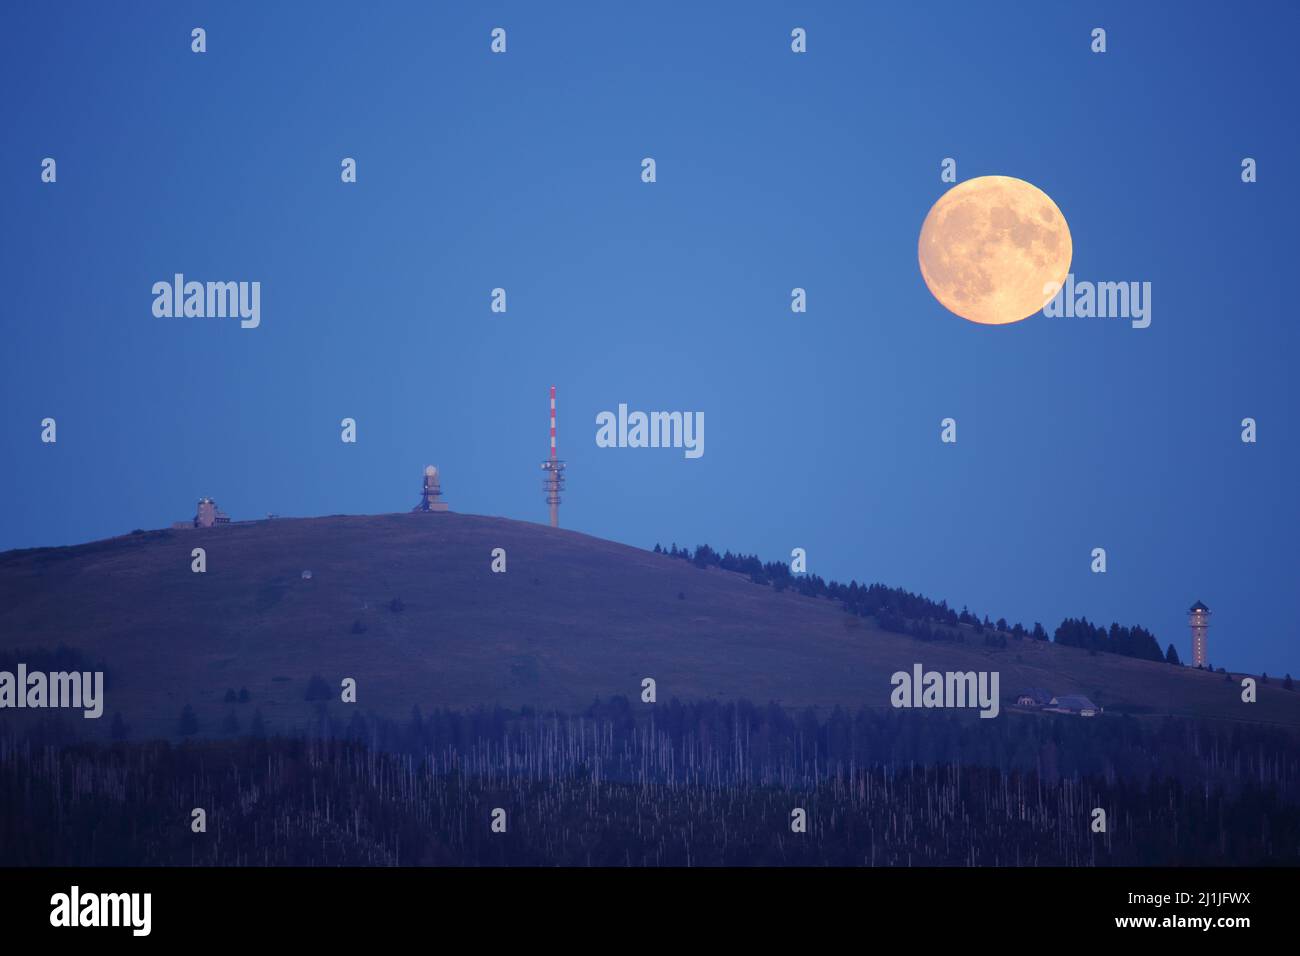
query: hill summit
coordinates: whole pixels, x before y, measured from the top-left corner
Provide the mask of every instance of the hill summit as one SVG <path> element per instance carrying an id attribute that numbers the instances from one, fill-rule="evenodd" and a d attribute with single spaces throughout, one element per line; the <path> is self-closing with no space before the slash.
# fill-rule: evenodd
<path id="1" fill-rule="evenodd" d="M 1003 648 L 951 642 L 932 643 L 885 631 L 828 600 L 753 584 L 746 576 L 565 530 L 501 518 L 446 513 L 278 519 L 195 529 L 143 532 L 78 546 L 0 553 L 0 655 L 69 653 L 106 669 L 105 714 L 121 714 L 136 736 L 174 734 L 182 708 L 191 707 L 200 733 L 215 732 L 233 692 L 243 715 L 259 710 L 270 733 L 308 729 L 318 697 L 341 714 L 340 684 L 355 679 L 358 709 L 396 719 L 419 709 L 492 707 L 581 710 L 597 699 L 622 696 L 639 705 L 643 678 L 653 678 L 659 700 L 744 699 L 794 708 L 889 707 L 892 674 L 922 665 L 928 670 L 999 672 L 1004 709 L 1027 687 L 1088 696 L 1110 713 L 1177 714 L 1300 725 L 1300 695 L 1264 684 L 1257 704 L 1241 704 L 1239 683 L 1193 669 L 1016 639 Z M 206 571 L 191 570 L 195 548 L 204 550 Z M 505 572 L 493 572 L 494 550 L 504 549 Z M 91 731 L 106 735 L 108 720 L 98 720 Z"/>

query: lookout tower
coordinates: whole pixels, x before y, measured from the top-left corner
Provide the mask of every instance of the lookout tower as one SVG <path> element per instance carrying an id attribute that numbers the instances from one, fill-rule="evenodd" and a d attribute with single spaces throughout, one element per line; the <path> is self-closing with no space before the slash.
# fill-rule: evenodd
<path id="1" fill-rule="evenodd" d="M 424 470 L 424 474 L 421 499 L 420 503 L 411 511 L 416 512 L 448 512 L 448 505 L 441 500 L 440 476 L 437 467 L 429 464 Z"/>
<path id="2" fill-rule="evenodd" d="M 198 500 L 195 517 L 187 521 L 173 522 L 172 529 L 209 528 L 230 523 L 230 518 L 217 505 L 213 498 L 205 496 Z"/>
<path id="3" fill-rule="evenodd" d="M 1205 604 L 1198 600 L 1189 610 L 1189 624 L 1191 629 L 1192 645 L 1192 664 L 1196 667 L 1205 667 L 1207 663 L 1207 634 L 1211 612 Z"/>
<path id="4" fill-rule="evenodd" d="M 199 499 L 193 524 L 196 527 L 208 528 L 220 524 L 228 524 L 230 520 L 226 514 L 219 509 L 215 501 L 210 497 L 205 496 Z"/>

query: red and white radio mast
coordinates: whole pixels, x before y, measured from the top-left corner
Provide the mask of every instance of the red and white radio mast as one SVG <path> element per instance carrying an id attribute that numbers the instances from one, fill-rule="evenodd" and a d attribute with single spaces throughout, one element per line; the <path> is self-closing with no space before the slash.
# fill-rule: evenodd
<path id="1" fill-rule="evenodd" d="M 550 456 L 540 465 L 546 473 L 543 480 L 543 489 L 546 493 L 550 512 L 550 526 L 559 527 L 559 515 L 560 493 L 565 488 L 565 462 L 557 458 L 556 395 L 556 386 L 550 386 Z"/>

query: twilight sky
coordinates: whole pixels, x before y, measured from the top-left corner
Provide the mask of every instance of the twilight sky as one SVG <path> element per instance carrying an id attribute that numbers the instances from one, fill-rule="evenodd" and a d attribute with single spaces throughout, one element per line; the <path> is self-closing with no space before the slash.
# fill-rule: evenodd
<path id="1" fill-rule="evenodd" d="M 437 463 L 453 510 L 546 521 L 538 464 L 547 451 L 547 387 L 559 387 L 561 456 L 570 462 L 564 526 L 636 545 L 706 543 L 778 559 L 801 546 L 817 574 L 895 584 L 997 617 L 1054 627 L 1064 615 L 1143 625 L 1190 657 L 1184 611 L 1197 598 L 1213 608 L 1212 664 L 1297 674 L 1297 326 L 1287 289 L 1295 272 L 1297 9 L 1289 4 L 995 4 L 657 3 L 107 4 L 22 2 L 0 9 L 0 79 L 5 90 L 0 175 L 3 349 L 0 353 L 0 549 L 81 542 L 184 519 L 207 494 L 235 518 L 402 511 L 416 504 L 423 465 Z M 916 241 L 950 156 L 961 180 L 995 173 L 1029 180 L 1052 197 L 1071 225 L 1076 279 L 1152 282 L 1152 322 L 1039 316 L 1003 328 L 973 325 L 944 310 L 924 288 Z M 151 286 L 180 272 L 190 279 L 261 282 L 261 327 L 241 330 L 237 320 L 153 317 Z M 705 413 L 707 452 L 597 448 L 595 417 L 618 408 Z M 957 445 L 939 443 L 942 418 L 958 420 Z M 1092 548 L 1108 549 L 1108 573 L 1089 572 Z M 341 158 L 357 159 L 358 183 L 340 183 Z M 507 29 L 508 53 L 491 55 L 489 32 Z M 339 441 L 341 418 L 358 420 L 357 444 Z M 789 51 L 794 26 L 808 30 L 808 54 Z M 40 421 L 58 420 L 58 444 L 41 444 Z M 1257 159 L 1259 182 L 1241 183 L 1242 157 Z M 807 289 L 808 313 L 790 313 L 793 287 Z M 507 289 L 508 312 L 489 311 L 492 288 Z M 208 53 L 190 52 L 194 26 L 207 29 Z M 1258 443 L 1239 440 L 1245 416 L 1258 420 Z M 57 159 L 57 183 L 40 182 L 42 158 Z M 1107 53 L 1089 51 L 1095 26 L 1107 29 Z M 657 160 L 657 183 L 640 182 L 645 156 Z"/>

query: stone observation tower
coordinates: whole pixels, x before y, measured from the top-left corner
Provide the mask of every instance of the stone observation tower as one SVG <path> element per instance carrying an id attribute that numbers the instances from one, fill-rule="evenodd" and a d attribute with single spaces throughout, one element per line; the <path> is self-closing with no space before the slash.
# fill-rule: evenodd
<path id="1" fill-rule="evenodd" d="M 441 493 L 439 472 L 436 466 L 430 465 L 425 468 L 424 473 L 421 501 L 412 511 L 417 512 L 448 512 L 448 505 L 441 500 Z"/>
<path id="2" fill-rule="evenodd" d="M 1211 612 L 1207 606 L 1198 600 L 1189 610 L 1189 624 L 1191 628 L 1192 644 L 1192 665 L 1196 667 L 1205 667 L 1207 663 L 1207 634 Z"/>
<path id="3" fill-rule="evenodd" d="M 230 517 L 218 507 L 214 499 L 205 496 L 199 499 L 194 518 L 188 521 L 174 522 L 172 526 L 175 529 L 198 528 L 209 528 L 230 523 Z"/>

